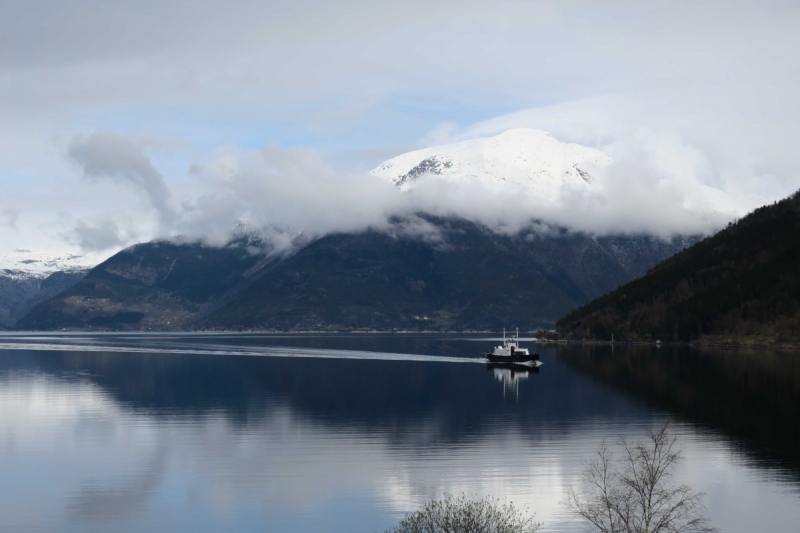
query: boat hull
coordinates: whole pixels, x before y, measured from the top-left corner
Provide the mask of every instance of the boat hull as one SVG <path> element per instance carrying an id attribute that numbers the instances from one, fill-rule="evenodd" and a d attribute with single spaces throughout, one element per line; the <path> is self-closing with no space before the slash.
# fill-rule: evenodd
<path id="1" fill-rule="evenodd" d="M 539 361 L 529 361 L 527 362 L 520 362 L 516 363 L 506 362 L 488 362 L 486 366 L 487 370 L 493 370 L 499 368 L 512 370 L 522 372 L 526 372 L 539 373 L 539 367 L 543 364 Z"/>
<path id="2" fill-rule="evenodd" d="M 516 363 L 522 363 L 539 362 L 539 354 L 519 355 L 496 355 L 491 352 L 486 352 L 486 356 L 489 361 L 493 362 Z"/>

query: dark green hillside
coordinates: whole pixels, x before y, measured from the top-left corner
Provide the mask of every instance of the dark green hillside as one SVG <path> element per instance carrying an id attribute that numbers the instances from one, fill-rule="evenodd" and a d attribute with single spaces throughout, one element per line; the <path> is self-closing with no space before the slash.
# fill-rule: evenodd
<path id="1" fill-rule="evenodd" d="M 595 240 L 587 236 L 564 233 L 553 235 L 499 235 L 466 220 L 431 220 L 441 232 L 441 242 L 430 242 L 373 232 L 350 235 L 330 235 L 320 239 L 274 269 L 213 316 L 204 326 L 211 328 L 300 329 L 359 329 L 498 330 L 505 326 L 531 328 L 552 323 L 555 317 L 643 272 L 650 265 L 682 248 L 682 242 L 668 243 L 645 237 L 624 237 Z"/>
<path id="2" fill-rule="evenodd" d="M 715 235 L 700 242 L 654 268 L 646 275 L 566 315 L 557 322 L 557 328 L 563 334 L 580 338 L 610 339 L 613 333 L 617 339 L 687 341 L 708 337 L 746 337 L 767 336 L 776 339 L 800 338 L 800 192 L 784 200 L 759 209 Z"/>
<path id="3" fill-rule="evenodd" d="M 47 301 L 36 306 L 14 326 L 19 330 L 87 329 L 126 330 L 170 330 L 190 328 L 245 282 L 248 276 L 264 268 L 264 255 L 248 252 L 246 238 L 236 240 L 224 247 L 211 247 L 196 243 L 179 244 L 163 241 L 159 241 L 138 245 L 121 252 L 91 270 L 85 278 L 66 291 Z"/>

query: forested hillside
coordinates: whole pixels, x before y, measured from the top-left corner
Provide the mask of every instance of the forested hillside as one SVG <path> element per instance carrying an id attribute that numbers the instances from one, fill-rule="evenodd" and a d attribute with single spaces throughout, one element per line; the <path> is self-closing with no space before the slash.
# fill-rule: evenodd
<path id="1" fill-rule="evenodd" d="M 700 242 L 658 265 L 645 275 L 567 314 L 557 322 L 557 329 L 562 335 L 575 338 L 609 339 L 614 335 L 617 340 L 650 340 L 689 341 L 712 337 L 739 338 L 768 337 L 775 341 L 800 338 L 800 191 L 785 200 L 760 208 L 717 234 Z"/>

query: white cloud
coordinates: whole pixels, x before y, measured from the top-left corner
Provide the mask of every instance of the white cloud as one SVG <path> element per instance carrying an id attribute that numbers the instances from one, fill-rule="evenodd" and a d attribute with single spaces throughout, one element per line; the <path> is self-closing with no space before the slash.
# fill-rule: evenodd
<path id="1" fill-rule="evenodd" d="M 230 231 L 240 219 L 253 228 L 271 226 L 296 231 L 301 230 L 315 234 L 339 231 L 353 231 L 376 225 L 385 225 L 387 218 L 402 209 L 403 199 L 391 184 L 367 175 L 336 172 L 326 166 L 311 152 L 299 149 L 284 149 L 270 144 L 262 150 L 249 152 L 232 148 L 220 151 L 208 162 L 193 167 L 193 174 L 202 188 L 195 198 L 183 203 L 184 209 L 176 230 L 183 235 L 206 237 L 218 242 L 228 236 Z"/>
<path id="2" fill-rule="evenodd" d="M 170 204 L 170 194 L 163 177 L 153 166 L 141 147 L 130 139 L 112 132 L 99 130 L 86 137 L 79 135 L 74 138 L 68 148 L 68 157 L 79 164 L 85 177 L 92 180 L 109 179 L 132 186 L 144 193 L 157 213 L 164 229 L 169 229 L 175 216 L 174 210 Z"/>
<path id="3" fill-rule="evenodd" d="M 82 250 L 92 252 L 102 252 L 108 250 L 115 250 L 123 247 L 131 241 L 135 236 L 125 232 L 119 227 L 115 220 L 108 217 L 104 217 L 96 220 L 92 223 L 87 223 L 80 219 L 78 219 L 73 229 L 65 233 L 64 237 L 66 241 L 77 246 Z"/>
<path id="4" fill-rule="evenodd" d="M 515 232 L 537 221 L 595 234 L 624 233 L 648 233 L 666 237 L 678 234 L 710 233 L 761 203 L 763 199 L 728 193 L 704 184 L 709 162 L 700 153 L 674 138 L 641 134 L 614 146 L 617 157 L 611 165 L 597 169 L 597 182 L 585 189 L 565 188 L 556 202 L 507 185 L 499 189 L 473 179 L 453 180 L 430 174 L 418 181 L 410 191 L 401 192 L 387 181 L 368 175 L 338 173 L 323 165 L 311 152 L 270 146 L 261 151 L 226 150 L 204 164 L 194 167 L 194 174 L 203 183 L 204 191 L 193 201 L 185 203 L 179 226 L 181 234 L 200 236 L 215 235 L 218 242 L 239 219 L 254 227 L 280 227 L 320 234 L 361 230 L 367 227 L 417 235 L 434 241 L 441 238 L 419 219 L 390 229 L 388 220 L 394 216 L 413 217 L 418 213 L 466 218 L 483 224 L 497 231 Z"/>
<path id="5" fill-rule="evenodd" d="M 22 209 L 25 214 L 8 246 L 18 247 L 64 235 L 59 212 L 71 222 L 133 217 L 141 238 L 187 228 L 219 233 L 240 212 L 258 220 L 282 220 L 292 226 L 345 229 L 380 222 L 388 211 L 411 208 L 391 191 L 378 191 L 354 173 L 318 167 L 314 177 L 300 178 L 288 162 L 265 171 L 262 155 L 248 150 L 274 139 L 284 145 L 301 144 L 318 153 L 378 153 L 387 147 L 469 138 L 523 126 L 548 130 L 557 138 L 607 150 L 617 161 L 598 195 L 574 198 L 557 212 L 539 211 L 555 219 L 580 216 L 580 227 L 633 228 L 652 213 L 647 225 L 661 230 L 712 227 L 731 213 L 698 218 L 694 206 L 718 197 L 711 186 L 743 208 L 782 196 L 800 187 L 800 103 L 795 92 L 800 80 L 800 8 L 795 1 L 636 2 L 632 0 L 513 2 L 451 1 L 388 3 L 377 0 L 334 2 L 171 0 L 134 2 L 87 0 L 70 2 L 9 0 L 0 19 L 0 145 L 0 209 Z M 127 141 L 87 137 L 75 144 L 73 131 L 122 131 L 134 144 L 116 147 L 127 152 L 126 166 L 86 172 L 106 181 L 102 184 L 73 183 L 61 154 L 72 146 L 87 169 L 90 143 Z M 157 160 L 146 163 L 136 152 L 151 153 L 154 144 L 201 162 L 202 186 Z M 454 191 L 430 184 L 451 199 L 419 199 L 420 205 L 463 212 L 481 208 L 479 191 Z M 232 183 L 219 179 L 214 168 L 227 157 L 238 165 Z M 111 186 L 121 180 L 137 189 L 153 210 L 144 211 L 124 188 Z M 233 155 L 212 153 L 215 146 L 236 142 L 249 148 Z M 474 120 L 515 109 L 523 110 L 469 126 Z M 350 189 L 355 199 L 339 198 Z"/>
<path id="6" fill-rule="evenodd" d="M 66 156 L 77 163 L 82 176 L 90 180 L 82 195 L 101 197 L 107 209 L 86 210 L 79 216 L 61 215 L 59 234 L 68 242 L 84 251 L 111 253 L 134 242 L 177 235 L 217 244 L 227 241 L 239 221 L 265 234 L 279 250 L 290 249 L 300 231 L 308 238 L 332 232 L 349 232 L 372 228 L 396 234 L 411 235 L 442 245 L 440 234 L 416 214 L 467 218 L 501 232 L 516 232 L 526 227 L 550 224 L 595 234 L 624 233 L 647 233 L 667 237 L 677 234 L 709 233 L 767 200 L 736 189 L 727 191 L 710 186 L 714 176 L 713 163 L 702 152 L 673 135 L 640 131 L 606 146 L 615 158 L 612 164 L 592 170 L 596 180 L 586 189 L 565 188 L 555 201 L 539 197 L 509 185 L 499 189 L 475 180 L 451 180 L 431 174 L 419 180 L 411 191 L 401 191 L 387 181 L 367 174 L 338 171 L 323 163 L 313 151 L 269 145 L 260 150 L 245 150 L 233 146 L 217 149 L 213 155 L 192 165 L 187 181 L 166 181 L 138 142 L 117 133 L 101 131 L 73 138 Z M 131 202 L 131 191 L 149 207 L 143 210 L 140 201 Z M 405 219 L 399 225 L 394 218 Z"/>
<path id="7" fill-rule="evenodd" d="M 11 229 L 16 230 L 18 229 L 17 224 L 20 214 L 20 210 L 16 208 L 9 208 L 0 210 L 0 216 L 4 219 L 3 225 Z"/>
<path id="8" fill-rule="evenodd" d="M 446 138 L 439 138 L 439 142 L 451 142 L 496 134 L 513 128 L 526 127 L 546 130 L 561 140 L 600 148 L 614 156 L 640 142 L 652 146 L 659 140 L 664 143 L 664 150 L 670 150 L 669 146 L 684 145 L 683 152 L 671 163 L 661 155 L 660 164 L 686 163 L 690 151 L 696 152 L 690 159 L 704 159 L 706 167 L 701 181 L 717 188 L 751 194 L 771 199 L 784 196 L 800 188 L 800 162 L 795 147 L 800 140 L 800 122 L 789 118 L 800 115 L 800 102 L 796 99 L 772 99 L 771 91 L 765 90 L 763 94 L 765 101 L 756 106 L 749 105 L 740 88 L 732 87 L 728 93 L 651 91 L 646 93 L 610 94 L 548 106 L 526 109 L 460 128 L 449 128 Z"/>

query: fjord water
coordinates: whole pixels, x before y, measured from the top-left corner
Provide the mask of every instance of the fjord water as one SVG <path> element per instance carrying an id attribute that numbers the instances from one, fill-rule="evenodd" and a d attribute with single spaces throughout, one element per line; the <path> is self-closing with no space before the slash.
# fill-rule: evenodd
<path id="1" fill-rule="evenodd" d="M 446 492 L 505 497 L 535 513 L 546 531 L 583 531 L 561 506 L 569 486 L 580 486 L 580 470 L 601 440 L 636 439 L 669 417 L 685 453 L 675 479 L 705 492 L 711 522 L 725 532 L 796 531 L 800 521 L 800 354 L 765 351 L 696 351 L 674 348 L 597 348 L 537 345 L 544 364 L 537 373 L 490 368 L 478 359 L 494 341 L 476 336 L 430 335 L 279 336 L 275 335 L 76 335 L 0 335 L 0 531 L 182 531 L 381 532 L 421 504 Z"/>

